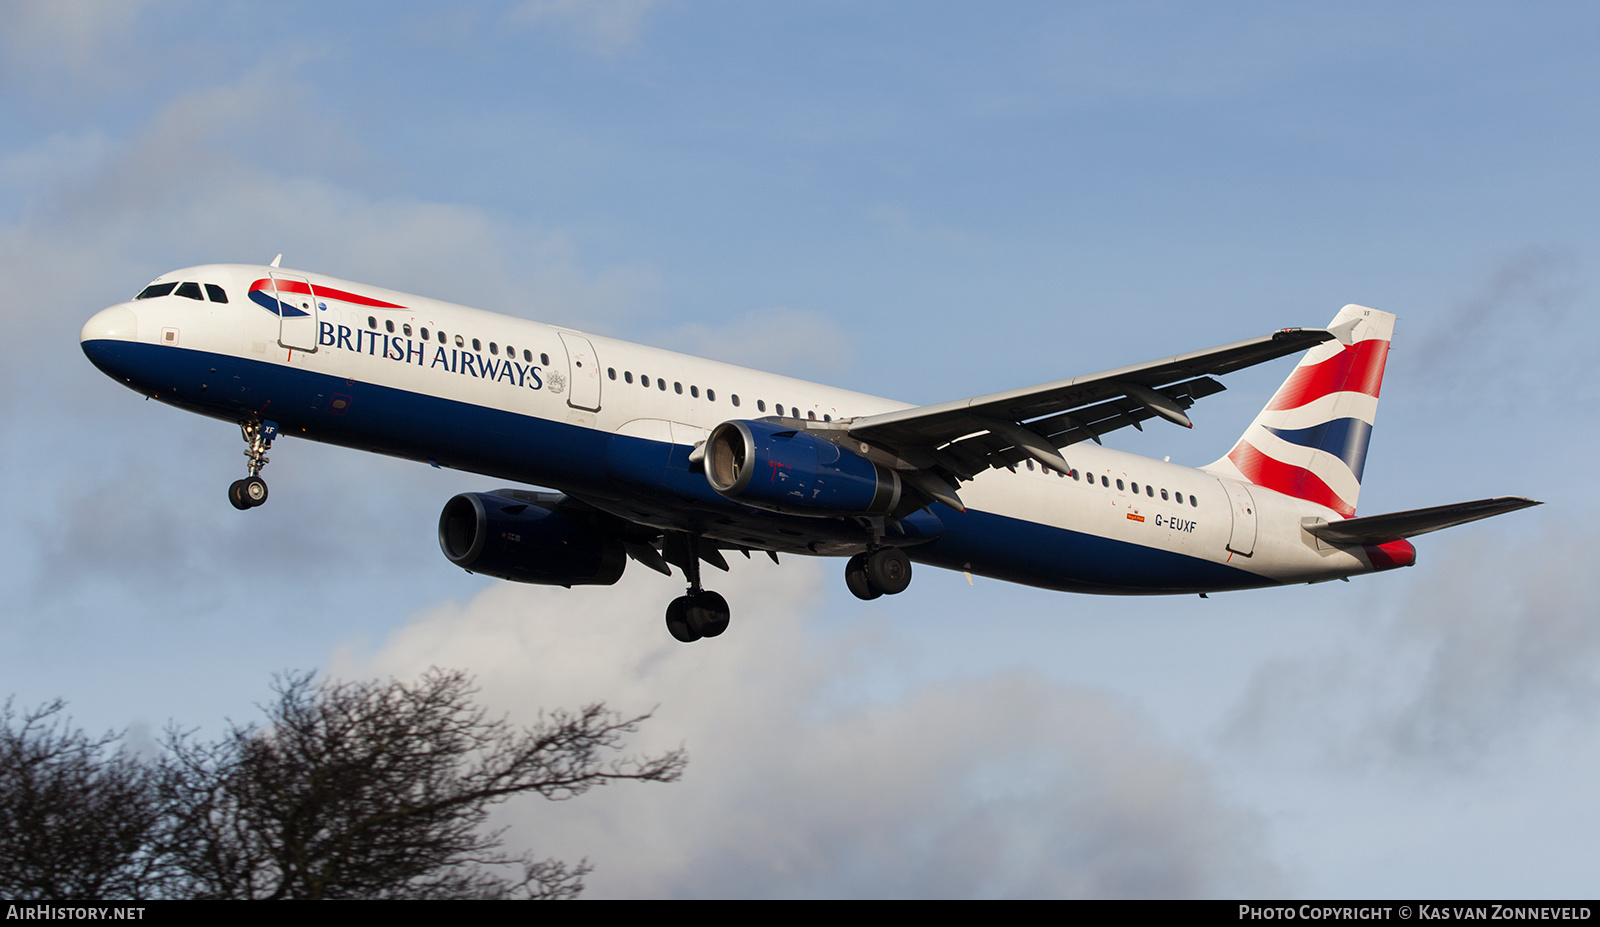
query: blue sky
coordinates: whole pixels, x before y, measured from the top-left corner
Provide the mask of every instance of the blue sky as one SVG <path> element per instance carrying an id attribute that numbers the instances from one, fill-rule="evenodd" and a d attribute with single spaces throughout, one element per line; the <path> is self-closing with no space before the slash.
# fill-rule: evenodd
<path id="1" fill-rule="evenodd" d="M 1298 5 L 589 2 L 343 5 L 81 1 L 0 7 L 0 313 L 12 351 L 0 374 L 2 688 L 27 705 L 62 695 L 85 725 L 155 737 L 169 719 L 207 729 L 250 717 L 279 669 L 410 675 L 435 664 L 474 670 L 490 705 L 518 716 L 601 697 L 626 710 L 659 709 L 639 744 L 690 748 L 685 782 L 505 808 L 513 842 L 596 865 L 591 896 L 1590 896 L 1599 810 L 1593 725 L 1600 694 L 1595 495 L 1587 484 L 1597 422 L 1585 379 L 1596 345 L 1598 14 L 1581 4 Z M 433 524 L 444 501 L 484 479 L 288 440 L 273 449 L 271 505 L 238 514 L 223 499 L 243 451 L 233 428 L 144 401 L 95 372 L 76 347 L 81 322 L 168 269 L 212 261 L 270 261 L 292 266 L 928 403 L 1069 376 L 1329 319 L 1347 301 L 1400 315 L 1361 501 L 1363 514 L 1508 493 L 1545 499 L 1546 506 L 1420 540 L 1417 568 L 1340 584 L 1193 598 L 1100 600 L 922 571 L 904 596 L 857 603 L 831 561 L 739 564 L 716 586 L 733 602 L 735 626 L 713 645 L 676 646 L 660 626 L 675 584 L 637 569 L 613 589 L 531 589 L 465 575 L 438 554 Z M 1194 410 L 1197 427 L 1116 436 L 1115 446 L 1198 466 L 1224 453 L 1288 370 L 1243 372 Z"/>

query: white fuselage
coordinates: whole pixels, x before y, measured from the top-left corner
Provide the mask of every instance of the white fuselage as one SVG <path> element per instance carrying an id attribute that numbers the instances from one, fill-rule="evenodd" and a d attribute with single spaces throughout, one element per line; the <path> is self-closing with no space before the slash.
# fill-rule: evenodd
<path id="1" fill-rule="evenodd" d="M 192 281 L 222 288 L 227 303 L 172 294 L 139 299 L 106 309 L 84 326 L 85 349 L 100 367 L 138 391 L 206 414 L 238 421 L 252 416 L 277 422 L 284 432 L 557 488 L 626 519 L 666 529 L 685 527 L 729 543 L 793 551 L 845 554 L 856 548 L 848 520 L 832 519 L 816 541 L 804 537 L 807 519 L 729 508 L 736 525 L 719 523 L 716 494 L 694 495 L 699 474 L 677 473 L 673 462 L 723 421 L 777 416 L 833 422 L 907 407 L 904 403 L 564 328 L 298 271 L 247 265 L 210 265 L 167 273 L 156 282 Z M 1186 592 L 1337 578 L 1374 569 L 1363 551 L 1322 544 L 1301 528 L 1304 519 L 1340 519 L 1331 509 L 1255 486 L 1228 485 L 1212 473 L 1088 444 L 1064 448 L 1071 475 L 1028 462 L 1012 471 L 988 470 L 960 488 L 966 514 L 933 505 L 944 534 L 905 549 L 912 559 L 1041 586 L 1113 593 Z M 275 314 L 250 295 L 252 286 L 275 277 L 309 282 L 308 319 Z M 668 444 L 661 486 L 630 461 Z"/>

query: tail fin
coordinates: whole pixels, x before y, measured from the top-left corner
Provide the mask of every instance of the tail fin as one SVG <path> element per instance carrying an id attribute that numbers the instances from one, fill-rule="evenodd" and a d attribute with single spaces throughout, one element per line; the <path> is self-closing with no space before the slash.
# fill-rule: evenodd
<path id="1" fill-rule="evenodd" d="M 1339 338 L 1309 350 L 1273 398 L 1250 425 L 1227 456 L 1204 468 L 1212 472 L 1320 504 L 1348 517 L 1354 514 L 1395 318 L 1394 314 L 1347 304 L 1328 326 Z"/>

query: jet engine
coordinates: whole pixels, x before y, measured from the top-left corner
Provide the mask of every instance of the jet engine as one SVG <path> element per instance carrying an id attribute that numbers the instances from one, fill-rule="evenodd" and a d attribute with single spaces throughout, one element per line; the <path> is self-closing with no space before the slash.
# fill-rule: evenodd
<path id="1" fill-rule="evenodd" d="M 469 571 L 512 581 L 548 585 L 612 585 L 620 579 L 627 561 L 623 542 L 579 518 L 538 503 L 489 493 L 462 493 L 450 499 L 439 516 L 439 541 L 444 554 L 453 563 Z"/>
<path id="2" fill-rule="evenodd" d="M 899 474 L 840 446 L 809 433 L 763 421 L 735 420 L 716 426 L 706 444 L 705 471 L 711 486 L 721 495 L 753 507 L 796 515 L 827 516 L 887 515 L 901 502 L 902 486 Z"/>

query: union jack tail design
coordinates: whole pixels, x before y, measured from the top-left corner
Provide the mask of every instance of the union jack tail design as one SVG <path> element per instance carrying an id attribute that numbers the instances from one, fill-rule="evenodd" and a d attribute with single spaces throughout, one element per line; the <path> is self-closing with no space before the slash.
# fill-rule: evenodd
<path id="1" fill-rule="evenodd" d="M 1342 309 L 1328 327 L 1341 337 L 1311 349 L 1226 456 L 1204 469 L 1321 505 L 1349 518 L 1355 512 L 1370 434 L 1372 429 L 1395 318 L 1393 314 L 1349 304 Z"/>

